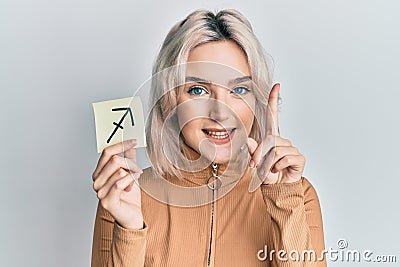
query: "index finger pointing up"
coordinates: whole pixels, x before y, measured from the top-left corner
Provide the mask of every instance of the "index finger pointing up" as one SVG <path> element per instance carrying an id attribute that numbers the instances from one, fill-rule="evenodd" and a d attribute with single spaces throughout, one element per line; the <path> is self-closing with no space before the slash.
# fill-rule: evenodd
<path id="1" fill-rule="evenodd" d="M 268 106 L 269 110 L 267 110 L 267 134 L 269 134 L 279 136 L 278 114 L 278 101 L 280 88 L 280 84 L 276 83 L 272 88 L 270 92 L 268 102 Z"/>

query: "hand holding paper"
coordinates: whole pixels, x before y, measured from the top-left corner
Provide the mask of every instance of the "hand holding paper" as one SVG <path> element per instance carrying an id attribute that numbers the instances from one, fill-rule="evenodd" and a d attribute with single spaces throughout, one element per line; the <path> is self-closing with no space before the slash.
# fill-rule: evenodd
<path id="1" fill-rule="evenodd" d="M 97 148 L 98 152 L 102 152 L 95 170 L 92 175 L 93 183 L 93 187 L 96 192 L 101 206 L 109 212 L 122 227 L 129 229 L 141 229 L 143 226 L 143 215 L 141 211 L 141 194 L 139 185 L 137 181 L 143 171 L 137 164 L 136 159 L 136 147 L 141 147 L 146 146 L 144 126 L 144 121 L 142 105 L 139 97 L 134 97 L 94 103 L 93 104 L 96 126 Z M 117 154 L 125 153 L 123 157 Z"/>

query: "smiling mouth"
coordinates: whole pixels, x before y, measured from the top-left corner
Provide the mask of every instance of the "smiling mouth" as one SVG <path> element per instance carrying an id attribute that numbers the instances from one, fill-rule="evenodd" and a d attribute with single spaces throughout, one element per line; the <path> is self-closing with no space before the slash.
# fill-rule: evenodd
<path id="1" fill-rule="evenodd" d="M 220 139 L 222 140 L 227 138 L 231 136 L 236 129 L 237 128 L 227 129 L 226 129 L 208 128 L 206 129 L 202 129 L 202 130 L 206 135 L 211 137 L 215 139 Z"/>

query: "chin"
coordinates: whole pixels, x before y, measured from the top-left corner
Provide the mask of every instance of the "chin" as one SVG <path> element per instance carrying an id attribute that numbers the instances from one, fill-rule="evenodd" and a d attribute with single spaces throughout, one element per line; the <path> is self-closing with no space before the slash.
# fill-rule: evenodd
<path id="1" fill-rule="evenodd" d="M 214 162 L 219 164 L 228 163 L 231 159 L 231 152 L 230 150 L 226 151 L 227 150 L 222 150 L 222 151 L 217 149 L 215 157 L 213 161 Z"/>
<path id="2" fill-rule="evenodd" d="M 216 145 L 210 142 L 205 142 L 202 147 L 204 147 L 197 152 L 201 154 L 210 161 L 213 162 L 220 164 L 227 163 L 232 160 L 232 153 L 233 153 L 232 149 L 233 149 L 230 144 Z M 215 155 L 214 153 L 215 150 Z"/>
<path id="3" fill-rule="evenodd" d="M 230 161 L 229 157 L 228 159 L 223 158 L 225 159 L 217 159 L 217 158 L 212 162 L 219 164 L 224 164 L 229 163 L 229 159 Z"/>

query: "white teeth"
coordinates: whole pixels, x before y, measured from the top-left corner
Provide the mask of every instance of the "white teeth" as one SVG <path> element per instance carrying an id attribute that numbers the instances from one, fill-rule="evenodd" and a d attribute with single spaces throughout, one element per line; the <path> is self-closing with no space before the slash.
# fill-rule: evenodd
<path id="1" fill-rule="evenodd" d="M 226 132 L 213 132 L 209 131 L 208 133 L 211 135 L 217 135 L 220 136 L 227 135 L 229 134 L 225 131 Z"/>
<path id="2" fill-rule="evenodd" d="M 209 135 L 213 137 L 213 138 L 222 139 L 227 137 L 229 136 L 225 131 L 225 134 L 217 133 L 219 134 L 213 134 L 216 132 L 209 132 Z"/>
<path id="3" fill-rule="evenodd" d="M 210 131 L 204 130 L 206 134 L 214 138 L 219 139 L 223 139 L 228 137 L 233 131 L 233 129 L 228 132 L 226 131 Z"/>

